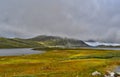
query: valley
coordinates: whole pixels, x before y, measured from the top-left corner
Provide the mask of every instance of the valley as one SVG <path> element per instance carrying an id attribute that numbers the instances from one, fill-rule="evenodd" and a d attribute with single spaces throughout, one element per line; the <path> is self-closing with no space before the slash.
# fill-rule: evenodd
<path id="1" fill-rule="evenodd" d="M 5 53 L 9 52 L 9 50 L 11 54 L 13 53 L 13 55 L 7 54 L 9 55 L 6 55 L 0 56 L 0 77 L 94 77 L 92 74 L 94 71 L 98 71 L 101 72 L 101 75 L 95 76 L 96 77 L 104 77 L 106 71 L 112 71 L 119 66 L 120 66 L 120 52 L 119 47 L 117 50 L 116 48 L 114 49 L 103 47 L 104 48 L 97 47 L 93 47 L 85 43 L 84 41 L 66 38 L 64 38 L 53 36 L 49 36 L 41 35 L 43 36 L 39 36 L 32 38 L 27 39 L 13 38 L 0 38 L 0 46 L 1 50 L 3 49 Z M 20 55 L 15 55 L 16 53 L 20 53 Z M 32 52 L 36 52 L 37 50 L 37 54 Z M 33 50 L 28 50 L 29 48 Z M 7 49 L 7 51 L 4 50 Z M 1 54 L 3 53 L 1 52 L 0 52 Z M 15 49 L 15 54 L 14 52 Z"/>

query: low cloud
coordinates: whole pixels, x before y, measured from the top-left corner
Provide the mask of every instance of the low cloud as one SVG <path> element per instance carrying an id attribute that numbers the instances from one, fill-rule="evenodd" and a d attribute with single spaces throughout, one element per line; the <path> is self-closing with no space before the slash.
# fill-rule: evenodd
<path id="1" fill-rule="evenodd" d="M 83 40 L 87 40 L 91 39 L 100 40 L 108 42 L 120 42 L 120 33 L 119 29 L 120 29 L 119 23 L 120 25 L 119 19 L 120 21 L 120 0 L 1 0 L 0 3 L 0 36 L 11 37 L 32 37 L 38 35 L 44 35 L 42 34 L 49 35 L 54 35 L 66 37 L 77 38 Z"/>

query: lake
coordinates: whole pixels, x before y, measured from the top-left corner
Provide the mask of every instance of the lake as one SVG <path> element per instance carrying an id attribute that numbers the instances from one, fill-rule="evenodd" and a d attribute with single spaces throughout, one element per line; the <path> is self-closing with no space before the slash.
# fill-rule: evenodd
<path id="1" fill-rule="evenodd" d="M 43 53 L 43 51 L 39 51 L 33 50 L 30 48 L 19 48 L 15 49 L 0 49 L 0 56 L 14 56 L 21 55 L 34 54 L 38 54 Z"/>
<path id="2" fill-rule="evenodd" d="M 98 49 L 109 50 L 120 50 L 120 48 L 91 48 L 94 49 Z"/>
<path id="3" fill-rule="evenodd" d="M 42 51 L 38 50 L 40 51 L 34 50 L 33 50 L 30 48 L 16 48 L 14 49 L 0 49 L 0 56 L 16 56 L 21 55 L 34 54 L 40 54 L 44 52 Z M 110 50 L 120 50 L 120 48 L 90 48 L 93 49 L 97 49 Z"/>
<path id="4" fill-rule="evenodd" d="M 88 49 L 92 49 L 105 50 L 120 50 L 120 48 L 106 48 L 94 47 L 81 47 L 83 48 Z"/>

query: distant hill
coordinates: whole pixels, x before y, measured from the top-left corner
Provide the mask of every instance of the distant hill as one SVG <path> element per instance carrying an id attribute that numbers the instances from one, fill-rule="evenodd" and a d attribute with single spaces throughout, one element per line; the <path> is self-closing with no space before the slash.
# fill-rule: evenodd
<path id="1" fill-rule="evenodd" d="M 15 39 L 5 38 L 1 37 L 0 40 L 0 48 L 25 48 L 38 47 L 42 46 L 42 45 L 35 41 L 32 41 L 24 39 L 14 38 Z"/>
<path id="2" fill-rule="evenodd" d="M 38 36 L 30 39 L 28 40 L 37 41 L 42 44 L 49 46 L 57 46 L 70 47 L 87 47 L 88 45 L 82 41 L 80 40 L 72 39 L 68 38 L 64 38 L 56 36 L 51 36 L 41 35 L 43 36 Z"/>
<path id="3" fill-rule="evenodd" d="M 63 38 L 55 36 L 51 36 L 43 35 L 39 35 L 41 36 L 37 36 L 29 39 L 27 40 L 39 41 L 47 41 L 50 40 L 48 41 L 56 40 L 63 39 Z"/>
<path id="4" fill-rule="evenodd" d="M 61 48 L 59 47 L 66 48 L 72 48 L 87 47 L 103 47 L 101 48 L 105 47 L 116 48 L 120 48 L 120 44 L 112 43 L 105 43 L 97 42 L 93 40 L 90 40 L 85 42 L 81 40 L 74 39 L 68 38 L 64 38 L 56 36 L 51 36 L 41 35 L 39 36 L 27 39 L 15 38 L 8 38 L 0 37 L 0 48 L 42 48 L 53 47 L 53 48 L 57 47 Z"/>
<path id="5" fill-rule="evenodd" d="M 85 42 L 97 42 L 94 40 L 88 40 Z"/>
<path id="6" fill-rule="evenodd" d="M 62 47 L 66 48 L 79 47 L 87 47 L 88 45 L 83 42 L 84 41 L 74 39 L 66 38 L 59 37 L 55 36 L 51 36 L 41 35 L 42 36 L 38 36 L 33 38 L 26 39 L 14 38 L 8 38 L 0 37 L 0 48 L 35 48 L 39 47 L 37 48 L 41 47 L 43 48 L 46 47 Z"/>

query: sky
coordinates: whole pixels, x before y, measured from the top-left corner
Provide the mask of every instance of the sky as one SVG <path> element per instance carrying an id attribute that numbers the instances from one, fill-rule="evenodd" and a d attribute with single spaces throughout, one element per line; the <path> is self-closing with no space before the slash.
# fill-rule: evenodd
<path id="1" fill-rule="evenodd" d="M 67 37 L 74 38 L 82 40 L 96 40 L 108 42 L 115 42 L 120 43 L 120 0 L 0 0 L 0 36 L 3 37 L 15 37 L 26 38 L 33 37 L 39 35 L 49 35 Z"/>

